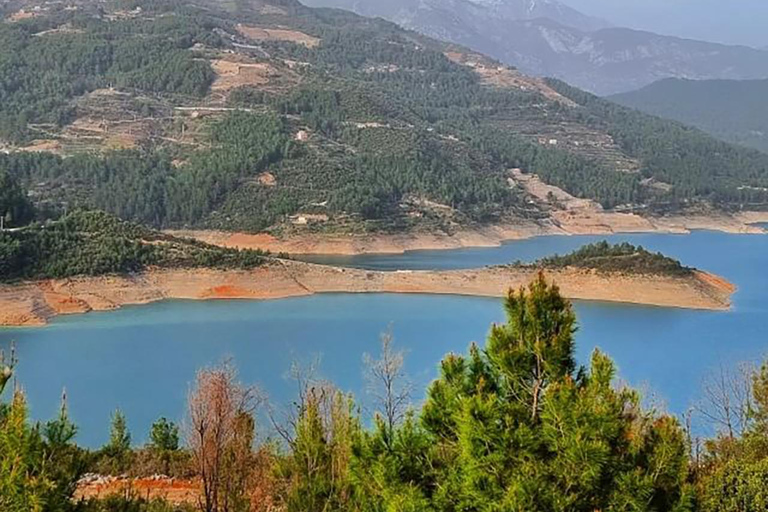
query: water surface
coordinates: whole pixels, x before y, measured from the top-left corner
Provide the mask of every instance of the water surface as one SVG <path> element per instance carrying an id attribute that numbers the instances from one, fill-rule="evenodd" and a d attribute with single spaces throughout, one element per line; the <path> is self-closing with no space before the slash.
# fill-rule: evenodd
<path id="1" fill-rule="evenodd" d="M 81 428 L 79 441 L 94 447 L 106 441 L 110 413 L 118 406 L 126 412 L 136 441 L 143 442 L 151 422 L 162 414 L 177 421 L 183 419 L 185 398 L 197 369 L 232 356 L 244 382 L 261 386 L 275 403 L 288 403 L 295 389 L 285 377 L 293 359 L 310 360 L 314 354 L 322 354 L 321 374 L 364 399 L 361 355 L 377 351 L 378 335 L 391 325 L 398 345 L 408 350 L 407 366 L 422 398 L 424 386 L 436 375 L 438 361 L 449 351 L 463 352 L 471 341 L 482 342 L 492 322 L 504 320 L 499 300 L 450 296 L 333 294 L 273 301 L 171 301 L 145 306 L 127 307 L 118 311 L 59 318 L 46 329 L 0 329 L 0 349 L 15 340 L 20 360 L 19 381 L 28 394 L 34 418 L 47 419 L 55 414 L 62 389 L 66 388 L 72 415 Z M 691 235 L 625 235 L 608 237 L 611 242 L 628 241 L 680 258 L 682 262 L 721 274 L 739 286 L 732 312 L 706 312 L 586 302 L 576 303 L 579 317 L 578 356 L 583 363 L 596 346 L 606 351 L 617 361 L 622 378 L 657 395 L 673 412 L 682 413 L 698 398 L 702 377 L 718 364 L 758 358 L 768 353 L 768 236 L 697 232 Z M 565 253 L 586 243 L 607 237 L 540 237 L 511 243 L 498 248 L 411 252 L 404 255 L 321 259 L 325 261 L 373 269 L 402 269 L 469 268 Z"/>

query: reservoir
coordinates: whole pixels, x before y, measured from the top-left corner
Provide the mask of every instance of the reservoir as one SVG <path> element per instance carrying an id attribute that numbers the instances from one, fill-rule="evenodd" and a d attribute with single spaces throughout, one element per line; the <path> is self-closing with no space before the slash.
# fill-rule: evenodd
<path id="1" fill-rule="evenodd" d="M 423 399 L 425 386 L 436 376 L 440 359 L 448 352 L 464 352 L 471 341 L 483 343 L 491 323 L 504 321 L 500 300 L 455 296 L 330 294 L 273 301 L 171 301 L 107 312 L 58 318 L 46 328 L 0 329 L 0 348 L 7 349 L 14 341 L 19 359 L 18 382 L 28 396 L 32 416 L 43 421 L 56 414 L 62 390 L 66 389 L 71 415 L 80 428 L 78 440 L 88 446 L 98 446 L 107 440 L 110 414 L 118 407 L 126 413 L 135 443 L 145 442 L 150 424 L 161 415 L 180 422 L 183 418 L 186 395 L 198 369 L 231 358 L 244 383 L 256 385 L 277 405 L 289 404 L 296 388 L 287 376 L 292 361 L 320 360 L 319 374 L 344 390 L 354 393 L 363 407 L 367 401 L 363 377 L 363 353 L 377 353 L 379 334 L 391 328 L 397 346 L 406 351 L 407 370 L 416 387 L 414 402 Z M 613 243 L 627 241 L 680 259 L 685 264 L 719 274 L 739 286 L 731 312 L 708 312 L 587 302 L 575 303 L 578 316 L 577 356 L 583 364 L 596 346 L 605 351 L 618 363 L 620 380 L 641 388 L 651 404 L 680 415 L 700 398 L 703 378 L 720 364 L 731 365 L 768 356 L 768 236 L 727 234 L 701 231 L 688 235 L 639 235 L 543 237 L 513 242 L 494 248 L 410 252 L 402 255 L 306 258 L 315 261 L 380 270 L 473 268 L 566 253 L 585 244 L 605 239 Z M 261 423 L 261 434 L 269 435 L 269 425 Z"/>

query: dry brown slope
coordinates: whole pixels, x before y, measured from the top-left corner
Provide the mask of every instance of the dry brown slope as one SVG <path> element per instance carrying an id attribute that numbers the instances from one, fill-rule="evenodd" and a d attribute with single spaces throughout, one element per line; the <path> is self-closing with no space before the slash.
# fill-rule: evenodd
<path id="1" fill-rule="evenodd" d="M 273 299 L 302 296 L 318 293 L 404 293 L 437 294 L 501 297 L 510 289 L 527 285 L 535 278 L 538 270 L 534 268 L 502 267 L 449 271 L 407 271 L 383 272 L 325 266 L 289 261 L 277 261 L 250 271 L 197 270 L 156 270 L 128 276 L 88 277 L 59 280 L 51 280 L 0 286 L 0 326 L 30 326 L 43 325 L 58 315 L 110 310 L 126 305 L 144 304 L 167 299 Z M 723 310 L 730 308 L 730 297 L 736 288 L 722 278 L 698 271 L 684 277 L 599 272 L 592 270 L 568 268 L 544 271 L 546 275 L 557 283 L 565 296 L 572 299 L 604 301 L 709 310 Z"/>

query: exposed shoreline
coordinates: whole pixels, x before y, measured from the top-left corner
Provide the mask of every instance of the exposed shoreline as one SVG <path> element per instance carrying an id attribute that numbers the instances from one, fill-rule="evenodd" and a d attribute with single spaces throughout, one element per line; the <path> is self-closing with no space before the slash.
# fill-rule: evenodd
<path id="1" fill-rule="evenodd" d="M 0 326 L 43 326 L 56 316 L 110 310 L 126 305 L 146 304 L 167 299 L 275 299 L 305 296 L 321 293 L 405 293 L 502 297 L 508 289 L 526 285 L 533 280 L 538 270 L 528 267 L 491 267 L 467 270 L 437 271 L 405 271 L 383 272 L 326 266 L 292 261 L 276 260 L 262 267 L 249 271 L 201 269 L 183 270 L 153 270 L 127 276 L 83 277 L 0 285 Z M 545 270 L 545 275 L 557 283 L 566 298 L 705 310 L 727 310 L 736 287 L 723 278 L 701 271 L 682 277 L 612 273 L 572 268 Z"/>
<path id="2" fill-rule="evenodd" d="M 445 250 L 478 247 L 497 247 L 506 242 L 544 236 L 603 235 L 651 233 L 668 234 L 689 234 L 695 230 L 708 230 L 736 234 L 765 234 L 766 230 L 753 224 L 768 223 L 768 212 L 745 212 L 733 215 L 720 214 L 714 215 L 663 217 L 643 217 L 633 214 L 597 211 L 590 209 L 582 211 L 571 210 L 555 212 L 551 220 L 540 222 L 522 220 L 518 222 L 458 230 L 453 234 L 423 232 L 396 234 L 342 235 L 330 235 L 309 233 L 283 238 L 278 238 L 266 233 L 254 234 L 199 230 L 176 230 L 167 232 L 176 236 L 193 238 L 211 244 L 229 248 L 266 250 L 276 253 L 286 253 L 294 255 L 331 255 L 350 256 L 368 254 L 399 254 L 414 250 Z"/>

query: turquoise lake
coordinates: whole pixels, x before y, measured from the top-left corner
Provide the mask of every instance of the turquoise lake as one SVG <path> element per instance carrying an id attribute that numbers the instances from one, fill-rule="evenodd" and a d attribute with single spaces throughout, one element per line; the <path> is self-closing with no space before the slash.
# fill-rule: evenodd
<path id="1" fill-rule="evenodd" d="M 362 373 L 362 354 L 377 352 L 379 334 L 391 326 L 397 345 L 407 351 L 407 370 L 417 386 L 416 401 L 422 398 L 425 385 L 436 376 L 439 360 L 449 351 L 464 352 L 471 341 L 482 342 L 492 322 L 503 321 L 500 300 L 451 296 L 334 294 L 273 301 L 175 301 L 62 318 L 45 328 L 0 330 L 0 349 L 15 342 L 19 359 L 18 378 L 29 399 L 33 417 L 44 420 L 56 414 L 62 390 L 66 388 L 71 414 L 80 427 L 79 442 L 96 447 L 107 439 L 110 413 L 119 406 L 127 415 L 136 442 L 144 442 L 150 423 L 159 416 L 183 420 L 185 399 L 197 369 L 232 357 L 243 382 L 261 387 L 277 405 L 291 402 L 295 386 L 286 378 L 292 359 L 308 361 L 316 355 L 321 357 L 321 374 L 365 401 Z M 627 241 L 679 258 L 683 263 L 720 274 L 739 286 L 732 312 L 707 312 L 586 302 L 575 304 L 579 317 L 578 358 L 585 363 L 594 347 L 600 347 L 617 361 L 621 379 L 640 387 L 674 413 L 682 413 L 700 397 L 702 379 L 716 366 L 768 356 L 768 236 L 696 232 L 690 235 L 619 235 L 607 237 L 545 237 L 513 242 L 497 248 L 410 252 L 403 255 L 321 258 L 317 261 L 376 269 L 471 268 L 568 252 L 584 244 L 596 240 Z"/>

